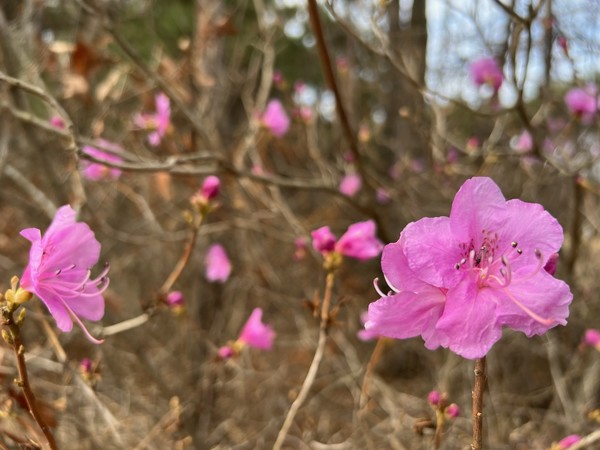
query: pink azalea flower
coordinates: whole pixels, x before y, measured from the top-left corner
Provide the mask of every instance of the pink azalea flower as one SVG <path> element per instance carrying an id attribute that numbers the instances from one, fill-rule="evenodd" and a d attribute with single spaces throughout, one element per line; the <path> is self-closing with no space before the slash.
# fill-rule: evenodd
<path id="1" fill-rule="evenodd" d="M 84 160 L 81 161 L 82 171 L 82 175 L 87 179 L 93 181 L 99 181 L 105 179 L 115 179 L 119 178 L 122 172 L 119 168 L 109 167 L 100 163 Z M 84 153 L 100 160 L 106 161 L 108 163 L 119 163 L 124 162 L 122 158 L 115 154 L 103 151 L 91 146 L 84 146 L 82 150 Z M 116 152 L 121 151 L 121 147 L 113 143 L 100 139 L 98 142 L 100 146 L 110 149 Z"/>
<path id="2" fill-rule="evenodd" d="M 501 337 L 503 325 L 524 333 L 529 337 L 545 333 L 550 328 L 566 322 L 572 297 L 569 286 L 543 269 L 551 256 L 559 250 L 563 240 L 562 226 L 540 205 L 516 200 L 506 201 L 497 185 L 490 178 L 480 177 L 467 180 L 455 196 L 449 217 L 425 218 L 410 224 L 402 231 L 398 242 L 387 245 L 383 250 L 382 267 L 386 280 L 392 291 L 388 296 L 379 291 L 382 298 L 369 306 L 369 319 L 364 326 L 385 336 L 401 339 L 421 335 L 427 348 L 445 347 L 468 359 L 483 357 Z"/>
<path id="3" fill-rule="evenodd" d="M 255 308 L 248 319 L 243 328 L 238 339 L 238 341 L 251 347 L 266 350 L 271 349 L 275 335 L 275 333 L 271 326 L 262 323 L 262 316 L 263 312 L 261 308 Z"/>
<path id="4" fill-rule="evenodd" d="M 152 131 L 147 138 L 150 145 L 154 146 L 158 146 L 170 127 L 170 119 L 171 111 L 169 98 L 162 92 L 155 96 L 155 105 L 156 111 L 154 114 L 146 113 L 137 114 L 134 118 L 134 124 L 140 128 Z"/>
<path id="5" fill-rule="evenodd" d="M 356 173 L 352 173 L 344 176 L 341 182 L 339 187 L 339 191 L 343 194 L 349 197 L 354 197 L 362 187 L 362 181 L 360 176 Z"/>
<path id="6" fill-rule="evenodd" d="M 290 120 L 281 102 L 277 99 L 273 99 L 268 102 L 265 110 L 260 119 L 261 123 L 276 137 L 283 137 L 288 131 L 290 124 Z"/>
<path id="7" fill-rule="evenodd" d="M 351 224 L 347 231 L 336 242 L 336 238 L 330 230 L 328 226 L 322 227 L 310 233 L 313 238 L 313 247 L 322 254 L 326 255 L 334 251 L 342 255 L 361 260 L 366 260 L 375 257 L 381 253 L 383 245 L 375 236 L 376 229 L 375 224 L 372 220 Z"/>
<path id="8" fill-rule="evenodd" d="M 592 122 L 596 113 L 597 107 L 597 98 L 596 100 L 597 90 L 592 84 L 584 89 L 580 88 L 573 88 L 568 91 L 565 96 L 565 102 L 570 113 L 576 118 L 580 119 L 583 123 L 588 124 Z"/>
<path id="9" fill-rule="evenodd" d="M 23 229 L 20 234 L 31 242 L 29 262 L 21 278 L 21 287 L 39 297 L 46 306 L 56 322 L 59 329 L 65 332 L 71 331 L 74 320 L 79 324 L 89 340 L 95 343 L 103 342 L 92 337 L 80 318 L 96 321 L 104 316 L 104 301 L 102 294 L 109 284 L 107 266 L 97 278 L 91 278 L 90 269 L 98 262 L 101 246 L 86 223 L 76 222 L 76 213 L 68 204 L 58 209 L 52 222 L 43 236 L 38 228 Z"/>
<path id="10" fill-rule="evenodd" d="M 483 85 L 488 85 L 494 89 L 494 91 L 498 91 L 503 81 L 503 75 L 502 70 L 499 66 L 497 61 L 493 58 L 489 58 L 485 57 L 472 62 L 469 69 L 471 78 L 475 84 L 479 87 Z"/>
<path id="11" fill-rule="evenodd" d="M 581 440 L 581 436 L 574 434 L 566 437 L 561 440 L 557 443 L 557 446 L 558 450 L 566 450 L 568 449 Z"/>
<path id="12" fill-rule="evenodd" d="M 205 258 L 206 270 L 205 275 L 207 280 L 211 282 L 217 282 L 224 283 L 229 277 L 232 269 L 230 261 L 226 252 L 223 246 L 219 244 L 212 244 L 209 248 Z"/>

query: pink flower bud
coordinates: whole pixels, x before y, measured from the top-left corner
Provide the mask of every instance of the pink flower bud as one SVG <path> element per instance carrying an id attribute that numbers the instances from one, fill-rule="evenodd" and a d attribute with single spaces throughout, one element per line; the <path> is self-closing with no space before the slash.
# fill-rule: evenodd
<path id="1" fill-rule="evenodd" d="M 60 129 L 64 129 L 65 127 L 65 123 L 63 119 L 59 116 L 55 115 L 50 118 L 50 124 L 56 128 Z"/>
<path id="2" fill-rule="evenodd" d="M 585 333 L 583 341 L 586 345 L 597 348 L 600 348 L 600 331 L 599 331 L 595 329 L 587 329 Z"/>
<path id="3" fill-rule="evenodd" d="M 290 125 L 290 121 L 281 102 L 277 98 L 269 101 L 264 112 L 261 117 L 260 120 L 264 127 L 266 127 L 274 136 L 279 138 L 284 136 L 287 132 Z"/>
<path id="4" fill-rule="evenodd" d="M 448 418 L 454 418 L 458 417 L 460 413 L 460 409 L 459 406 L 454 403 L 452 403 L 446 408 L 445 413 Z"/>
<path id="5" fill-rule="evenodd" d="M 172 291 L 167 294 L 166 298 L 166 302 L 169 307 L 178 307 L 183 306 L 184 302 L 184 297 L 181 291 Z"/>
<path id="6" fill-rule="evenodd" d="M 220 181 L 218 177 L 210 175 L 206 178 L 203 183 L 200 192 L 201 196 L 208 201 L 218 196 L 220 189 Z"/>
<path id="7" fill-rule="evenodd" d="M 357 174 L 354 173 L 345 175 L 341 182 L 339 187 L 339 191 L 343 194 L 349 197 L 354 197 L 360 190 L 362 186 L 362 182 L 361 177 Z"/>
<path id="8" fill-rule="evenodd" d="M 231 358 L 234 354 L 234 350 L 229 346 L 222 346 L 218 351 L 218 356 L 222 359 L 227 359 Z"/>
<path id="9" fill-rule="evenodd" d="M 336 242 L 336 238 L 330 230 L 329 226 L 325 226 L 310 232 L 313 239 L 312 245 L 315 250 L 323 254 L 333 251 Z"/>
<path id="10" fill-rule="evenodd" d="M 566 437 L 561 440 L 557 443 L 557 446 L 559 450 L 566 450 L 581 440 L 581 436 L 574 434 Z"/>
<path id="11" fill-rule="evenodd" d="M 589 85 L 585 89 L 579 88 L 573 88 L 568 91 L 565 96 L 565 102 L 570 113 L 576 118 L 581 120 L 585 124 L 589 124 L 593 121 L 597 108 L 597 101 L 596 97 L 597 93 L 597 88 L 593 85 Z"/>
<path id="12" fill-rule="evenodd" d="M 81 374 L 89 376 L 93 373 L 93 363 L 91 359 L 86 357 L 81 360 L 79 365 Z"/>
<path id="13" fill-rule="evenodd" d="M 435 390 L 434 390 L 429 393 L 427 398 L 429 403 L 433 406 L 438 406 L 441 400 L 441 395 L 439 391 Z"/>
<path id="14" fill-rule="evenodd" d="M 207 280 L 211 282 L 217 282 L 224 283 L 229 277 L 232 269 L 230 261 L 226 252 L 223 246 L 219 244 L 212 244 L 208 250 L 205 259 L 206 270 L 205 275 Z"/>
<path id="15" fill-rule="evenodd" d="M 499 89 L 503 81 L 503 73 L 497 62 L 494 58 L 482 58 L 472 62 L 469 69 L 471 78 L 477 86 L 488 85 L 496 91 Z"/>

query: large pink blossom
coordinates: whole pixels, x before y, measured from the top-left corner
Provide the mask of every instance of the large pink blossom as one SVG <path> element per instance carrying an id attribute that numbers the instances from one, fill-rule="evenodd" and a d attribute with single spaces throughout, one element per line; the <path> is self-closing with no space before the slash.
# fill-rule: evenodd
<path id="1" fill-rule="evenodd" d="M 281 102 L 277 99 L 273 99 L 268 102 L 265 110 L 261 116 L 260 121 L 264 127 L 265 127 L 276 137 L 283 137 L 288 131 L 290 124 L 290 120 Z"/>
<path id="2" fill-rule="evenodd" d="M 502 70 L 494 58 L 485 57 L 474 61 L 470 64 L 469 70 L 471 78 L 477 86 L 488 85 L 496 91 L 499 89 L 503 81 L 503 75 Z"/>
<path id="3" fill-rule="evenodd" d="M 229 277 L 232 269 L 230 261 L 224 247 L 219 244 L 212 244 L 207 251 L 205 260 L 206 270 L 205 275 L 207 280 L 211 282 L 217 282 L 224 283 Z"/>
<path id="4" fill-rule="evenodd" d="M 408 225 L 402 232 L 399 241 L 385 246 L 382 257 L 382 269 L 391 292 L 369 306 L 366 328 L 392 338 L 406 338 L 421 335 L 427 348 L 445 347 L 466 358 L 473 359 L 483 357 L 501 336 L 503 325 L 522 332 L 529 336 L 542 334 L 552 327 L 565 324 L 572 295 L 567 284 L 555 278 L 544 269 L 547 262 L 559 249 L 563 240 L 562 226 L 540 205 L 516 200 L 506 201 L 497 185 L 489 178 L 480 177 L 467 180 L 455 196 L 449 217 L 424 218 Z"/>
<path id="5" fill-rule="evenodd" d="M 68 204 L 59 208 L 51 224 L 43 236 L 38 228 L 23 229 L 20 234 L 31 242 L 29 262 L 21 278 L 21 287 L 38 296 L 47 307 L 56 322 L 59 329 L 65 332 L 71 331 L 74 320 L 80 325 L 89 340 L 95 343 L 101 342 L 91 336 L 80 318 L 96 321 L 104 316 L 104 301 L 102 294 L 109 284 L 107 266 L 97 278 L 91 278 L 91 268 L 98 262 L 101 246 L 86 223 L 76 222 L 76 213 Z"/>
<path id="6" fill-rule="evenodd" d="M 93 181 L 98 181 L 104 179 L 116 179 L 120 177 L 121 173 L 120 169 L 103 164 L 86 160 L 82 160 L 81 164 L 82 170 L 82 175 L 87 179 Z M 105 161 L 108 163 L 120 163 L 124 160 L 119 156 L 115 154 L 100 150 L 95 147 L 85 145 L 82 150 L 82 152 L 99 160 Z M 120 146 L 102 139 L 97 142 L 100 146 L 111 150 L 115 152 L 118 152 L 122 150 Z"/>
<path id="7" fill-rule="evenodd" d="M 139 113 L 134 118 L 134 123 L 137 127 L 151 131 L 147 138 L 150 145 L 154 146 L 158 146 L 163 138 L 169 130 L 171 111 L 169 98 L 162 92 L 155 96 L 155 113 Z"/>

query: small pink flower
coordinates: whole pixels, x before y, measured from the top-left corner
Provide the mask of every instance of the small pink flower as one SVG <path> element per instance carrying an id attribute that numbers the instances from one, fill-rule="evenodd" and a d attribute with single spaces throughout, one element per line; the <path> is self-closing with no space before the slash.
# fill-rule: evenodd
<path id="1" fill-rule="evenodd" d="M 232 269 L 230 261 L 226 252 L 223 246 L 219 244 L 212 244 L 209 248 L 205 258 L 206 270 L 205 275 L 207 280 L 211 282 L 218 282 L 222 283 L 226 282 L 230 275 Z"/>
<path id="2" fill-rule="evenodd" d="M 454 403 L 448 405 L 444 412 L 447 417 L 452 419 L 458 417 L 460 414 L 460 409 L 458 405 Z"/>
<path id="3" fill-rule="evenodd" d="M 375 237 L 376 229 L 375 223 L 371 220 L 360 222 L 350 225 L 347 231 L 340 238 L 335 245 L 334 250 L 343 255 L 361 260 L 367 260 L 375 257 L 379 255 L 383 248 L 383 244 Z"/>
<path id="4" fill-rule="evenodd" d="M 502 70 L 499 66 L 497 61 L 493 58 L 486 58 L 488 57 L 476 60 L 472 62 L 469 69 L 471 78 L 475 84 L 479 87 L 483 85 L 488 85 L 494 89 L 494 91 L 498 91 L 503 81 L 503 75 Z"/>
<path id="5" fill-rule="evenodd" d="M 328 226 L 324 226 L 311 232 L 311 235 L 313 239 L 312 245 L 315 250 L 323 254 L 333 251 L 337 239 Z"/>
<path id="6" fill-rule="evenodd" d="M 281 102 L 276 99 L 271 99 L 268 103 L 266 108 L 260 119 L 262 125 L 268 129 L 274 136 L 279 138 L 284 136 L 288 131 L 290 124 L 290 120 Z"/>
<path id="7" fill-rule="evenodd" d="M 134 124 L 140 128 L 153 131 L 148 136 L 148 142 L 153 146 L 158 146 L 168 131 L 170 126 L 170 119 L 171 111 L 169 98 L 162 92 L 155 96 L 155 105 L 156 111 L 154 114 L 146 113 L 137 114 L 134 118 Z"/>
<path id="8" fill-rule="evenodd" d="M 579 119 L 586 124 L 590 124 L 594 119 L 598 105 L 596 97 L 597 93 L 597 87 L 590 85 L 584 89 L 580 88 L 573 88 L 568 91 L 565 96 L 565 102 L 569 111 L 575 118 Z"/>
<path id="9" fill-rule="evenodd" d="M 20 234 L 31 242 L 29 262 L 21 278 L 21 287 L 39 297 L 46 306 L 56 322 L 59 329 L 65 332 L 71 331 L 74 320 L 79 324 L 89 340 L 95 343 L 103 342 L 92 337 L 79 317 L 97 322 L 103 317 L 105 304 L 102 294 L 109 284 L 108 265 L 97 278 L 91 278 L 91 268 L 98 262 L 101 246 L 86 223 L 76 222 L 76 213 L 68 204 L 58 209 L 52 222 L 43 236 L 38 228 L 23 229 Z"/>
<path id="10" fill-rule="evenodd" d="M 294 242 L 295 248 L 294 259 L 297 260 L 303 260 L 306 255 L 306 251 L 307 243 L 306 238 L 302 237 L 298 237 Z"/>
<path id="11" fill-rule="evenodd" d="M 262 316 L 263 312 L 261 308 L 255 308 L 248 319 L 241 332 L 238 341 L 243 343 L 251 347 L 266 350 L 271 349 L 275 335 L 275 333 L 271 326 L 262 323 Z"/>
<path id="12" fill-rule="evenodd" d="M 432 390 L 428 395 L 428 401 L 430 405 L 434 406 L 438 406 L 442 398 L 442 396 L 440 392 L 436 390 Z"/>
<path id="13" fill-rule="evenodd" d="M 114 180 L 120 177 L 121 173 L 122 173 L 120 169 L 113 167 L 109 167 L 101 163 L 84 160 L 81 162 L 83 178 L 93 181 L 99 181 L 105 179 L 110 179 Z M 124 162 L 122 158 L 116 154 L 103 151 L 91 146 L 84 146 L 82 149 L 83 153 L 108 163 L 119 163 Z M 102 147 L 118 152 L 122 150 L 120 146 L 102 139 L 99 139 L 98 144 Z"/>
<path id="14" fill-rule="evenodd" d="M 360 190 L 362 186 L 362 181 L 360 176 L 356 173 L 352 173 L 344 176 L 341 182 L 339 187 L 339 191 L 343 194 L 349 197 L 354 197 Z"/>
<path id="15" fill-rule="evenodd" d="M 471 136 L 467 141 L 466 146 L 466 150 L 468 153 L 472 153 L 480 147 L 480 141 L 478 137 L 474 136 Z"/>
<path id="16" fill-rule="evenodd" d="M 387 245 L 383 250 L 382 266 L 386 281 L 393 292 L 389 296 L 378 290 L 381 299 L 369 305 L 369 319 L 364 326 L 385 336 L 401 339 L 422 335 L 427 348 L 445 347 L 468 359 L 482 358 L 500 338 L 504 325 L 529 336 L 542 334 L 554 326 L 566 324 L 572 297 L 569 286 L 543 269 L 551 256 L 559 250 L 563 240 L 562 227 L 541 205 L 514 200 L 506 201 L 497 185 L 490 178 L 480 177 L 467 180 L 455 196 L 449 217 L 424 218 L 410 224 L 402 231 L 398 242 Z"/>
<path id="17" fill-rule="evenodd" d="M 519 153 L 526 153 L 532 150 L 533 146 L 533 139 L 530 133 L 526 130 L 521 133 L 521 134 L 518 138 L 514 146 L 514 150 Z"/>
<path id="18" fill-rule="evenodd" d="M 56 115 L 50 118 L 50 124 L 56 128 L 60 129 L 64 129 L 66 125 L 64 121 L 60 116 Z"/>
<path id="19" fill-rule="evenodd" d="M 167 306 L 175 308 L 176 307 L 180 307 L 184 305 L 184 297 L 182 292 L 180 291 L 172 291 L 167 294 L 166 298 L 166 302 Z"/>
<path id="20" fill-rule="evenodd" d="M 584 336 L 583 343 L 587 345 L 595 348 L 600 350 L 600 331 L 599 331 L 595 329 L 587 329 Z"/>
<path id="21" fill-rule="evenodd" d="M 557 450 L 566 450 L 568 449 L 581 440 L 581 436 L 574 434 L 565 437 L 557 443 Z"/>
<path id="22" fill-rule="evenodd" d="M 322 254 L 326 255 L 334 251 L 342 255 L 361 260 L 366 260 L 375 257 L 381 253 L 383 245 L 375 236 L 375 223 L 371 220 L 351 224 L 347 231 L 336 242 L 336 238 L 327 225 L 311 232 L 313 239 L 313 247 Z"/>

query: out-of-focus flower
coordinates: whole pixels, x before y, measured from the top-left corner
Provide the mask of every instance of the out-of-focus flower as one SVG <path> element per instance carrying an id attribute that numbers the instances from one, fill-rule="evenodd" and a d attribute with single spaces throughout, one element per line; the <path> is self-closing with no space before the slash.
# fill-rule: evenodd
<path id="1" fill-rule="evenodd" d="M 526 153 L 532 150 L 533 146 L 533 140 L 531 134 L 526 130 L 520 134 L 515 143 L 513 147 L 516 152 L 521 153 Z"/>
<path id="2" fill-rule="evenodd" d="M 559 250 L 563 240 L 563 232 L 559 223 L 541 205 L 514 200 L 506 201 L 497 185 L 490 178 L 480 177 L 467 180 L 455 196 L 449 217 L 424 218 L 408 225 L 402 232 L 398 242 L 387 245 L 383 250 L 382 267 L 386 281 L 394 293 L 387 295 L 378 290 L 381 298 L 369 306 L 366 329 L 376 331 L 382 335 L 400 339 L 421 335 L 427 348 L 446 347 L 469 360 L 483 357 L 501 336 L 503 325 L 531 336 L 542 334 L 552 327 L 566 323 L 572 296 L 568 285 L 543 269 L 551 256 Z"/>
<path id="3" fill-rule="evenodd" d="M 60 116 L 56 115 L 55 115 L 50 118 L 50 124 L 56 128 L 60 129 L 64 129 L 66 125 L 63 119 Z"/>
<path id="4" fill-rule="evenodd" d="M 349 68 L 349 63 L 348 59 L 344 56 L 338 56 L 336 59 L 336 65 L 337 69 L 340 73 L 341 74 L 345 74 L 348 72 Z"/>
<path id="5" fill-rule="evenodd" d="M 576 118 L 589 125 L 594 119 L 597 109 L 597 88 L 593 85 L 589 85 L 585 88 L 573 88 L 568 91 L 565 96 L 565 102 L 570 113 Z"/>
<path id="6" fill-rule="evenodd" d="M 205 260 L 206 270 L 205 275 L 207 280 L 211 282 L 218 282 L 222 283 L 226 282 L 230 275 L 232 269 L 230 261 L 224 247 L 219 244 L 212 244 L 208 249 Z"/>
<path id="7" fill-rule="evenodd" d="M 438 406 L 442 398 L 442 394 L 438 391 L 436 390 L 432 390 L 428 395 L 428 401 L 430 405 L 434 406 Z"/>
<path id="8" fill-rule="evenodd" d="M 458 405 L 454 403 L 451 403 L 453 404 L 448 405 L 445 410 L 445 415 L 449 418 L 455 418 L 459 416 L 460 414 L 460 409 Z"/>
<path id="9" fill-rule="evenodd" d="M 566 450 L 570 448 L 575 444 L 582 440 L 581 436 L 574 434 L 567 436 L 554 445 L 552 446 L 552 450 Z"/>
<path id="10" fill-rule="evenodd" d="M 295 110 L 296 115 L 300 120 L 306 124 L 312 123 L 314 119 L 315 116 L 314 111 L 311 107 L 304 105 L 297 107 Z"/>
<path id="11" fill-rule="evenodd" d="M 117 168 L 108 166 L 99 162 L 83 160 L 81 162 L 83 178 L 93 181 L 99 181 L 105 179 L 110 179 L 114 180 L 120 177 L 121 174 L 121 170 Z M 119 163 L 124 162 L 122 158 L 116 154 L 101 150 L 95 147 L 86 145 L 82 149 L 83 153 L 102 161 L 109 163 Z M 104 148 L 117 152 L 123 151 L 119 145 L 100 139 L 97 144 Z"/>
<path id="12" fill-rule="evenodd" d="M 150 145 L 154 146 L 158 146 L 163 138 L 169 130 L 171 111 L 169 98 L 162 92 L 155 96 L 155 103 L 156 113 L 139 113 L 134 118 L 134 124 L 139 128 L 151 131 L 147 138 Z"/>
<path id="13" fill-rule="evenodd" d="M 341 182 L 339 187 L 339 191 L 343 194 L 349 197 L 354 197 L 360 190 L 362 186 L 362 182 L 361 177 L 355 173 L 351 173 L 344 176 Z"/>
<path id="14" fill-rule="evenodd" d="M 184 304 L 184 297 L 182 292 L 180 291 L 172 291 L 167 294 L 166 299 L 166 304 L 170 307 L 174 307 L 172 308 L 183 306 Z"/>
<path id="15" fill-rule="evenodd" d="M 190 202 L 203 213 L 210 211 L 212 201 L 219 195 L 220 189 L 220 180 L 218 177 L 210 175 L 205 179 L 199 191 L 198 191 L 191 197 Z"/>
<path id="16" fill-rule="evenodd" d="M 474 136 L 472 136 L 467 140 L 466 147 L 466 152 L 471 153 L 479 149 L 480 145 L 480 141 L 478 137 Z"/>
<path id="17" fill-rule="evenodd" d="M 483 85 L 487 85 L 491 87 L 497 92 L 503 81 L 503 75 L 502 70 L 499 66 L 497 61 L 493 58 L 484 57 L 484 58 L 479 59 L 472 62 L 469 69 L 472 81 L 479 87 Z"/>
<path id="18" fill-rule="evenodd" d="M 277 70 L 273 70 L 273 83 L 276 88 L 280 90 L 284 90 L 286 86 L 286 82 L 284 77 L 281 71 Z"/>
<path id="19" fill-rule="evenodd" d="M 109 284 L 108 265 L 97 278 L 91 278 L 91 269 L 98 261 L 100 253 L 100 244 L 87 224 L 76 221 L 76 213 L 68 204 L 59 208 L 50 226 L 42 236 L 40 230 L 36 228 L 23 229 L 20 234 L 31 242 L 29 261 L 21 279 L 22 288 L 37 295 L 46 306 L 56 322 L 59 329 L 65 332 L 71 331 L 74 320 L 79 324 L 89 340 L 97 344 L 103 342 L 92 337 L 80 318 L 96 321 L 103 317 L 105 304 L 102 294 Z"/>
<path id="20" fill-rule="evenodd" d="M 294 259 L 297 260 L 303 260 L 306 255 L 306 250 L 307 242 L 306 238 L 302 237 L 298 237 L 294 242 L 295 248 Z"/>
<path id="21" fill-rule="evenodd" d="M 376 190 L 376 199 L 379 204 L 384 204 L 388 203 L 391 199 L 390 192 L 386 189 L 381 187 Z"/>
<path id="22" fill-rule="evenodd" d="M 272 327 L 262 322 L 262 318 L 263 312 L 261 308 L 255 308 L 252 312 L 242 329 L 240 335 L 236 341 L 224 346 L 219 349 L 218 354 L 220 358 L 227 359 L 236 355 L 246 346 L 264 350 L 271 350 L 276 334 Z"/>
<path id="23" fill-rule="evenodd" d="M 345 256 L 361 260 L 365 260 L 370 259 L 379 255 L 384 245 L 376 238 L 375 233 L 376 229 L 375 224 L 372 220 L 351 224 L 347 231 L 336 242 L 336 238 L 327 225 L 311 232 L 313 239 L 313 247 L 325 256 L 333 252 Z"/>
<path id="24" fill-rule="evenodd" d="M 370 141 L 372 136 L 370 127 L 367 125 L 365 125 L 364 124 L 360 126 L 358 133 L 358 138 L 359 142 L 364 143 L 366 143 Z"/>
<path id="25" fill-rule="evenodd" d="M 595 329 L 587 329 L 584 336 L 583 340 L 583 344 L 588 346 L 593 347 L 597 350 L 600 351 L 600 331 L 599 331 Z"/>
<path id="26" fill-rule="evenodd" d="M 272 135 L 279 138 L 283 137 L 288 131 L 290 124 L 290 120 L 281 102 L 277 99 L 273 99 L 268 102 L 265 110 L 261 116 L 260 119 L 261 124 L 270 131 Z"/>

